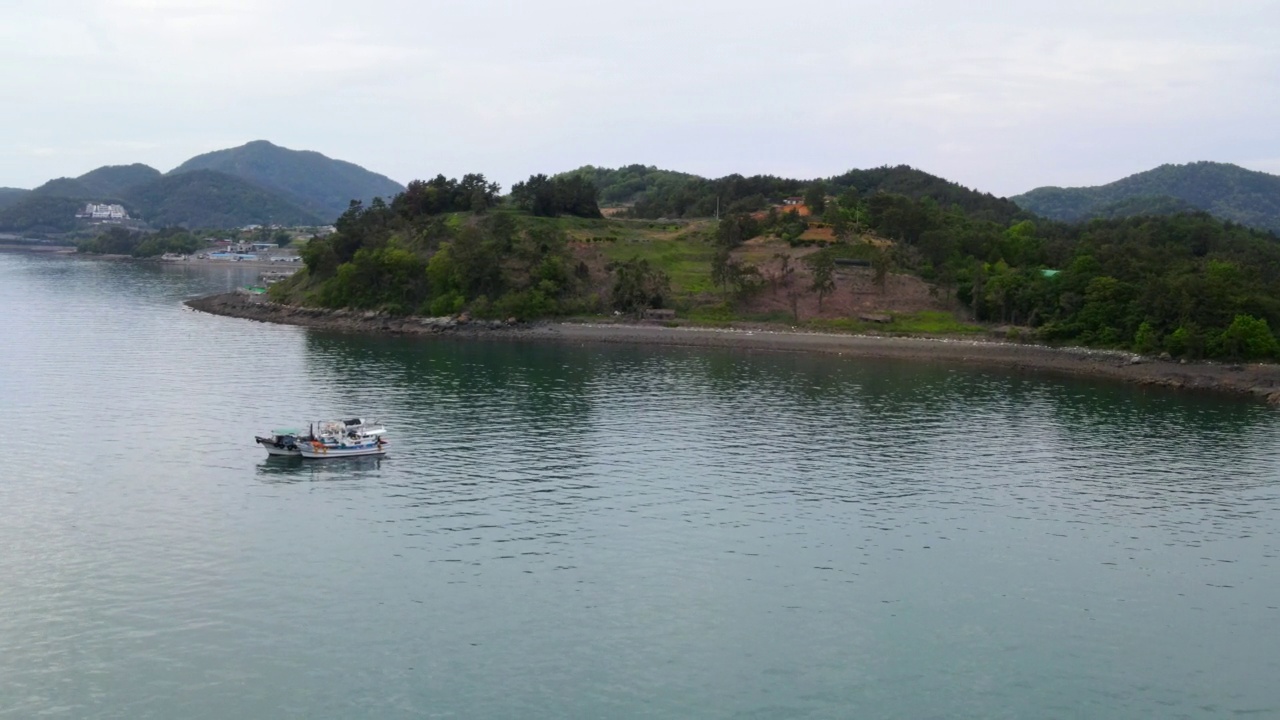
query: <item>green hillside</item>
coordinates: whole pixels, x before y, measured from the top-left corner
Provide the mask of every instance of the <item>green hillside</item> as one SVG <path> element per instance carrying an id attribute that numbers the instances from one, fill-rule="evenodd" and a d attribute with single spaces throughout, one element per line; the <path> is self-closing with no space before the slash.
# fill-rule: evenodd
<path id="1" fill-rule="evenodd" d="M 152 180 L 111 195 L 94 191 L 81 179 L 64 178 L 52 181 L 0 208 L 0 231 L 52 233 L 70 232 L 87 225 L 74 217 L 87 201 L 122 203 L 131 216 L 154 227 L 177 225 L 192 228 L 225 228 L 256 224 L 309 225 L 325 224 L 323 219 L 283 197 L 236 177 L 208 170 L 201 170 L 174 176 L 157 176 Z M 98 186 L 105 188 L 129 175 L 136 177 L 144 174 L 131 170 L 96 176 Z"/>
<path id="2" fill-rule="evenodd" d="M 701 178 L 691 174 L 661 169 L 651 166 L 635 164 L 615 169 L 599 167 L 588 165 L 560 175 L 580 175 L 591 181 L 599 191 L 599 202 L 604 205 L 617 205 L 634 203 L 646 194 L 662 186 L 678 186 Z"/>
<path id="3" fill-rule="evenodd" d="M 249 224 L 311 225 L 324 224 L 321 218 L 281 196 L 267 191 L 242 179 L 210 170 L 198 170 L 167 176 L 130 190 L 126 196 L 141 219 L 154 227 L 177 225 L 195 228 L 217 228 L 236 227 Z"/>
<path id="4" fill-rule="evenodd" d="M 126 195 L 128 190 L 160 178 L 161 172 L 142 164 L 120 166 L 103 166 L 76 178 L 58 178 L 49 181 L 31 191 L 32 195 L 48 197 L 73 198 L 79 200 L 100 202 L 118 201 Z"/>
<path id="5" fill-rule="evenodd" d="M 64 177 L 54 179 L 47 182 L 31 191 L 32 196 L 64 198 L 71 198 L 79 200 L 104 200 L 108 198 L 97 198 L 94 190 L 77 178 L 70 178 Z"/>
<path id="6" fill-rule="evenodd" d="M 852 170 L 842 175 L 831 178 L 827 181 L 828 188 L 835 194 L 852 188 L 862 197 L 883 193 L 905 196 L 917 201 L 928 199 L 943 208 L 957 207 L 974 219 L 1004 223 L 1031 218 L 1030 214 L 1010 200 L 968 188 L 959 184 L 905 165 L 860 170 Z"/>
<path id="7" fill-rule="evenodd" d="M 1115 219 L 1144 216 L 1164 216 L 1197 211 L 1196 207 L 1184 200 L 1168 196 L 1136 196 L 1101 205 L 1093 211 L 1093 216 L 1098 218 Z"/>
<path id="8" fill-rule="evenodd" d="M 105 198 L 122 197 L 128 190 L 159 179 L 162 175 L 159 171 L 144 164 L 131 164 L 133 165 L 107 166 L 98 168 L 77 178 L 80 184 L 96 195 Z"/>
<path id="9" fill-rule="evenodd" d="M 0 209 L 8 207 L 16 203 L 26 196 L 30 191 L 24 189 L 10 188 L 0 188 Z"/>
<path id="10" fill-rule="evenodd" d="M 808 221 L 786 213 L 731 213 L 719 219 L 656 221 L 597 217 L 572 202 L 573 211 L 536 216 L 533 202 L 495 204 L 481 193 L 449 192 L 469 183 L 444 179 L 414 184 L 390 203 L 352 209 L 337 221 L 337 233 L 310 241 L 302 250 L 305 269 L 272 289 L 273 297 L 295 303 L 434 316 L 468 312 L 474 317 L 531 319 L 558 315 L 635 316 L 650 308 L 675 308 L 677 322 L 771 322 L 822 330 L 966 333 L 982 331 L 972 321 L 999 328 L 1003 336 L 1193 358 L 1268 360 L 1280 358 L 1280 246 L 1274 235 L 1197 212 L 1103 220 L 1078 225 L 992 217 L 1012 213 L 1004 202 L 913 171 L 889 168 L 830 179 L 817 189 L 845 188 L 832 196 L 811 195 L 828 206 L 819 220 Z M 1134 205 L 1146 211 L 1177 209 L 1177 200 L 1139 195 Z M 787 186 L 776 178 L 729 179 L 756 189 Z M 672 178 L 658 176 L 648 193 Z"/>
<path id="11" fill-rule="evenodd" d="M 73 231 L 82 224 L 75 216 L 84 204 L 80 199 L 28 193 L 13 204 L 0 208 L 0 232 L 45 233 L 61 233 Z"/>
<path id="12" fill-rule="evenodd" d="M 366 200 L 397 195 L 405 189 L 390 179 L 346 162 L 330 159 L 316 152 L 292 151 L 261 140 L 239 147 L 193 157 L 166 176 L 144 164 L 104 166 L 78 177 L 54 179 L 31 191 L 0 189 L 0 230 L 15 232 L 70 232 L 85 225 L 73 216 L 83 202 L 122 203 L 132 216 L 156 227 L 175 224 L 190 227 L 235 227 L 251 224 L 315 225 L 331 223 L 347 209 L 352 199 Z"/>
<path id="13" fill-rule="evenodd" d="M 190 159 L 168 174 L 174 176 L 198 170 L 213 170 L 228 174 L 276 192 L 325 222 L 331 222 L 346 210 L 353 199 L 367 202 L 376 197 L 389 198 L 403 191 L 404 187 L 392 180 L 351 163 L 329 158 L 317 152 L 289 150 L 266 141 L 255 141 L 239 147 L 211 152 Z"/>
<path id="14" fill-rule="evenodd" d="M 836 195 L 852 190 L 863 197 L 882 192 L 905 196 L 914 200 L 930 199 L 943 207 L 957 206 L 972 215 L 1000 222 L 1029 218 L 1029 214 L 1010 201 L 963 187 L 958 184 L 907 166 L 884 167 L 851 171 L 834 177 L 803 180 L 764 175 L 744 176 L 736 174 L 714 179 L 642 165 L 632 165 L 614 169 L 585 166 L 564 174 L 584 176 L 596 184 L 602 205 L 627 205 L 627 215 L 642 218 L 696 218 L 728 213 L 760 211 L 789 196 L 801 196 L 816 187 L 824 194 Z"/>
<path id="15" fill-rule="evenodd" d="M 1180 201 L 1190 207 L 1208 212 L 1217 217 L 1253 227 L 1280 232 L 1280 176 L 1249 170 L 1227 163 L 1198 162 L 1184 165 L 1165 165 L 1103 186 L 1074 188 L 1042 187 L 1010 199 L 1026 210 L 1051 219 L 1073 222 L 1096 217 L 1118 217 L 1125 206 L 1117 204 L 1129 202 L 1129 214 L 1162 214 L 1172 206 L 1170 201 Z"/>

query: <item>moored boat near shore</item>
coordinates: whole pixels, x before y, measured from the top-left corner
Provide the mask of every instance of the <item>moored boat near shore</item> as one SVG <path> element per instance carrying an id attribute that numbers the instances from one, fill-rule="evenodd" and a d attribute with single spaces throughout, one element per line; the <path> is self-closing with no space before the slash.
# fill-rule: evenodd
<path id="1" fill-rule="evenodd" d="M 342 420 L 329 420 L 312 423 L 307 432 L 289 429 L 274 430 L 266 436 L 255 436 L 255 442 L 267 450 L 269 455 L 320 458 L 385 454 L 388 443 L 382 436 L 387 432 L 381 423 L 365 421 L 362 417 Z"/>
<path id="2" fill-rule="evenodd" d="M 298 448 L 302 457 L 314 459 L 330 459 L 334 458 L 385 454 L 389 444 L 383 437 L 386 431 L 381 424 L 365 422 L 361 420 L 322 423 L 317 426 L 315 434 L 306 442 L 299 443 Z"/>

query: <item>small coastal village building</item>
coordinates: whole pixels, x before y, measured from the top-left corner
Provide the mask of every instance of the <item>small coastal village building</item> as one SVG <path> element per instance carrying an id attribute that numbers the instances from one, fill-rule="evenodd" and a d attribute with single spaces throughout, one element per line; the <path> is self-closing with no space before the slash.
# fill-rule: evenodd
<path id="1" fill-rule="evenodd" d="M 803 197 L 788 197 L 783 200 L 783 206 L 790 206 L 803 205 L 804 201 Z"/>

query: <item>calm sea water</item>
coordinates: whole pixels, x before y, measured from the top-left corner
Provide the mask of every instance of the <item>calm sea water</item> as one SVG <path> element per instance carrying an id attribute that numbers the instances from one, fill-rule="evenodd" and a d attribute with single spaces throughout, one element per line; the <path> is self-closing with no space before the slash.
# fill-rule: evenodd
<path id="1" fill-rule="evenodd" d="M 960 368 L 729 351 L 414 340 L 337 335 L 197 314 L 181 307 L 181 299 L 250 282 L 255 272 L 234 267 L 189 269 L 0 253 L 0 408 L 9 429 L 0 464 L 0 717 L 137 718 L 1207 718 L 1246 714 L 1280 717 L 1280 415 L 1258 404 L 1103 383 L 1071 382 Z M 389 424 L 394 451 L 385 458 L 322 462 L 270 460 L 251 443 L 255 431 L 351 414 L 377 417 Z"/>

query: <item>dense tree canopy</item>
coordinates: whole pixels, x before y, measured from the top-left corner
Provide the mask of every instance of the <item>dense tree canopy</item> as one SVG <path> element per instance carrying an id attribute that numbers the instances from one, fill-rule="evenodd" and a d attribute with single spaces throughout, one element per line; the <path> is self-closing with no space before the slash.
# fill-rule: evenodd
<path id="1" fill-rule="evenodd" d="M 566 215 L 588 218 L 599 218 L 601 214 L 597 201 L 597 191 L 590 179 L 578 174 L 571 174 L 554 177 L 539 174 L 530 177 L 528 181 L 516 184 L 512 187 L 511 196 L 516 205 L 538 216 L 551 217 Z"/>
<path id="2" fill-rule="evenodd" d="M 696 177 L 689 174 L 659 169 L 655 167 L 636 164 L 615 169 L 586 166 L 562 175 L 579 175 L 590 181 L 599 190 L 599 202 L 613 205 L 633 202 L 643 194 L 659 186 L 680 184 Z"/>
<path id="3" fill-rule="evenodd" d="M 629 216 L 641 218 L 679 218 L 712 217 L 719 208 L 721 215 L 764 210 L 786 197 L 809 196 L 818 207 L 817 213 L 822 214 L 826 194 L 837 195 L 850 190 L 862 195 L 871 195 L 880 192 L 902 195 L 911 199 L 931 198 L 944 207 L 957 206 L 974 216 L 1001 222 L 1033 217 L 1011 202 L 975 191 L 907 166 L 885 167 L 866 170 L 855 170 L 824 180 L 789 179 L 767 175 L 745 176 L 733 174 L 715 180 L 639 165 L 633 165 L 613 170 L 588 166 L 565 174 L 592 179 L 605 202 L 627 204 Z"/>
<path id="4" fill-rule="evenodd" d="M 392 203 L 393 209 L 402 216 L 407 217 L 464 211 L 483 212 L 498 203 L 501 187 L 496 183 L 489 183 L 483 174 L 467 174 L 459 181 L 440 175 L 429 181 L 412 181 L 405 191 L 397 195 Z"/>
<path id="5" fill-rule="evenodd" d="M 838 202 L 834 212 L 853 217 L 881 236 L 897 241 L 893 261 L 898 268 L 933 280 L 968 306 L 978 320 L 1032 326 L 1042 339 L 1197 357 L 1257 358 L 1275 356 L 1270 343 L 1239 339 L 1258 336 L 1261 328 L 1280 328 L 1280 237 L 1217 219 L 1204 212 L 1093 221 L 1078 226 L 1023 220 L 1008 225 L 963 212 L 959 207 L 944 208 L 930 198 L 916 200 L 900 195 L 879 193 L 853 203 Z"/>
<path id="6" fill-rule="evenodd" d="M 202 246 L 202 242 L 185 229 L 178 227 L 167 227 L 153 233 L 135 231 L 119 226 L 111 226 L 93 238 L 77 243 L 77 251 L 82 253 L 128 255 L 139 258 L 154 257 L 167 253 L 189 254 L 195 252 Z"/>
<path id="7" fill-rule="evenodd" d="M 336 234 L 311 239 L 301 251 L 306 269 L 294 283 L 282 284 L 276 292 L 306 293 L 310 300 L 327 306 L 379 309 L 398 314 L 452 315 L 465 309 L 478 316 L 531 318 L 583 310 L 603 310 L 604 299 L 589 294 L 590 269 L 570 254 L 565 235 L 559 227 L 503 208 L 484 213 L 497 202 L 497 187 L 476 174 L 457 181 L 441 177 L 425 182 L 415 182 L 388 204 L 377 199 L 367 206 L 355 201 L 336 223 Z M 537 176 L 513 190 L 532 212 L 598 214 L 593 187 L 578 178 L 563 181 Z M 660 298 L 651 276 L 643 276 L 638 285 L 653 291 L 643 302 Z M 635 278 L 627 275 L 622 281 L 634 284 Z"/>

